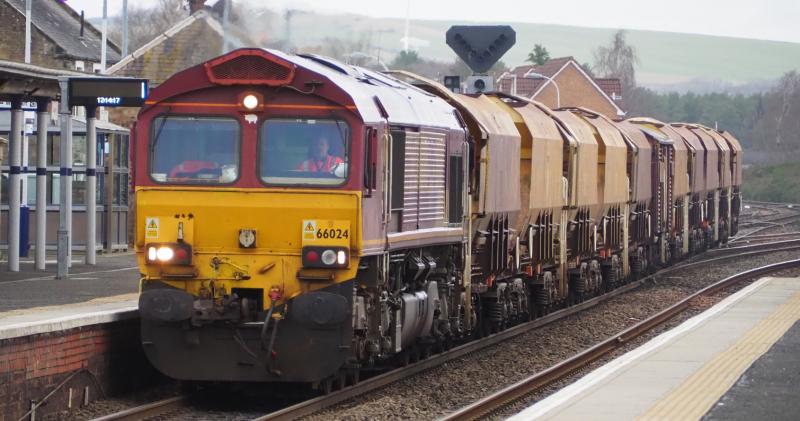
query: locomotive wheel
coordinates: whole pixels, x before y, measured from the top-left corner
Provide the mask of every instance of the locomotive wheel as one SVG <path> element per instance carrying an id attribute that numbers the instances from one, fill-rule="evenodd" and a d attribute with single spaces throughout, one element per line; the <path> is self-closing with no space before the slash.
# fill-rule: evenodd
<path id="1" fill-rule="evenodd" d="M 360 379 L 360 368 L 356 367 L 357 368 L 353 368 L 351 373 L 352 385 L 356 385 L 359 383 Z"/>

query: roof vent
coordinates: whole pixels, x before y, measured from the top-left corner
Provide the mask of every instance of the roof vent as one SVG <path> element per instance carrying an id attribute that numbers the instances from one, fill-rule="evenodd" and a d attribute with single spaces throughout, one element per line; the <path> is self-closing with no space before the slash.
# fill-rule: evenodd
<path id="1" fill-rule="evenodd" d="M 294 76 L 296 66 L 292 63 L 262 50 L 250 49 L 248 50 L 238 50 L 208 62 L 204 64 L 209 80 L 213 83 L 223 85 L 250 84 L 256 84 L 272 86 L 278 86 L 285 85 L 291 82 Z"/>

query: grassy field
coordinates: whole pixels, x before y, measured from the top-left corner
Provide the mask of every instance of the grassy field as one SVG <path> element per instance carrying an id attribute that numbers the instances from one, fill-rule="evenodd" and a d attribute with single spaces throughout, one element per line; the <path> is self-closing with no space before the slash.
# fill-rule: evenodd
<path id="1" fill-rule="evenodd" d="M 630 30 L 628 39 L 637 49 L 640 60 L 637 79 L 645 85 L 682 83 L 696 78 L 741 83 L 775 79 L 787 71 L 800 68 L 800 43 L 793 43 L 662 32 Z M 302 14 L 292 20 L 294 45 L 320 45 L 325 37 L 338 38 L 353 41 L 367 41 L 369 53 L 376 54 L 380 51 L 382 58 L 387 62 L 401 49 L 404 21 L 400 19 L 367 17 L 356 15 L 336 15 Z M 581 62 L 591 62 L 593 48 L 609 41 L 614 29 L 609 29 L 526 23 L 510 23 L 517 31 L 517 43 L 502 60 L 510 66 L 522 64 L 534 44 L 541 43 L 550 51 L 552 57 L 572 55 Z M 411 37 L 421 40 L 418 49 L 423 57 L 448 61 L 455 57 L 444 41 L 446 31 L 452 24 L 469 24 L 469 22 L 415 20 L 411 25 Z"/>
<path id="2" fill-rule="evenodd" d="M 752 166 L 744 170 L 742 190 L 745 199 L 764 201 L 785 202 L 792 202 L 796 203 L 800 202 L 800 162 L 770 166 Z"/>

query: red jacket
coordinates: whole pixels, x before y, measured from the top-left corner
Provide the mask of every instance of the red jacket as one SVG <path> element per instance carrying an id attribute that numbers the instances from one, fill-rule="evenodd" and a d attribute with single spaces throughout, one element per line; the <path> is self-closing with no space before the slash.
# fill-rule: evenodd
<path id="1" fill-rule="evenodd" d="M 324 171 L 325 172 L 330 172 L 338 165 L 343 163 L 342 158 L 333 156 L 328 154 L 325 159 L 320 159 L 310 158 L 302 162 L 297 166 L 297 170 L 305 171 L 318 172 Z"/>

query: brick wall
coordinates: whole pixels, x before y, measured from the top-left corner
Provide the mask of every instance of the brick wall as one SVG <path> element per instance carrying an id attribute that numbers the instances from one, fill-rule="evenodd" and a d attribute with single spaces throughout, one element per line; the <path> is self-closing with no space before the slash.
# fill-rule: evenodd
<path id="1" fill-rule="evenodd" d="M 134 390 L 163 379 L 148 363 L 141 348 L 139 337 L 139 318 L 71 329 L 64 331 L 0 340 L 0 419 L 17 420 L 29 410 L 31 400 L 40 400 L 71 375 L 75 375 L 36 410 L 37 419 L 42 416 L 83 406 L 85 390 L 88 386 L 89 401 L 93 401 L 105 395 L 116 395 Z M 72 394 L 70 403 L 70 389 Z"/>
<path id="2" fill-rule="evenodd" d="M 18 12 L 4 1 L 0 1 L 0 41 L 0 59 L 24 62 L 25 40 L 25 20 L 23 15 Z M 32 25 L 31 48 L 31 64 L 57 69 L 65 69 L 74 70 L 74 61 L 58 56 L 57 46 Z"/>
<path id="3" fill-rule="evenodd" d="M 605 115 L 611 118 L 617 118 L 616 110 L 612 104 L 573 66 L 569 65 L 554 78 L 560 90 L 560 102 L 562 107 L 566 107 L 570 106 L 587 108 Z M 548 84 L 534 99 L 539 101 L 552 108 L 557 108 L 556 91 L 552 84 Z"/>

